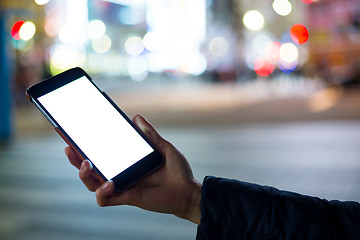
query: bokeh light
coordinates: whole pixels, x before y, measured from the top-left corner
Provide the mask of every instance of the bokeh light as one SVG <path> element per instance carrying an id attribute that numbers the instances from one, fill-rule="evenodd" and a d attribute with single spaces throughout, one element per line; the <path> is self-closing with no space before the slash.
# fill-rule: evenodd
<path id="1" fill-rule="evenodd" d="M 245 53 L 244 55 L 245 59 L 245 63 L 248 68 L 252 70 L 254 70 L 254 64 L 257 59 L 258 58 L 254 56 L 252 47 L 246 47 L 245 49 Z"/>
<path id="2" fill-rule="evenodd" d="M 300 0 L 303 2 L 307 4 L 310 4 L 314 2 L 314 0 Z"/>
<path id="3" fill-rule="evenodd" d="M 135 25 L 140 23 L 144 21 L 145 17 L 145 16 L 144 12 L 140 9 L 132 7 L 128 7 L 124 6 L 119 11 L 118 17 L 119 17 L 120 22 L 126 25 Z"/>
<path id="4" fill-rule="evenodd" d="M 147 77 L 148 73 L 148 65 L 146 60 L 144 56 L 138 55 L 140 56 L 134 56 L 130 57 L 127 63 L 127 69 L 128 73 L 132 80 L 137 81 L 141 81 L 145 79 Z"/>
<path id="5" fill-rule="evenodd" d="M 78 36 L 79 38 L 77 29 L 71 26 L 67 25 L 64 25 L 60 30 L 58 36 L 60 41 L 65 44 L 70 44 L 76 42 Z"/>
<path id="6" fill-rule="evenodd" d="M 281 60 L 280 60 L 278 64 L 280 70 L 285 73 L 290 73 L 294 71 L 296 70 L 294 69 L 296 69 L 298 65 L 298 61 L 296 60 L 293 62 L 289 62 L 291 63 Z"/>
<path id="7" fill-rule="evenodd" d="M 259 11 L 255 10 L 250 10 L 244 14 L 243 21 L 244 24 L 246 28 L 250 29 L 248 30 L 256 31 L 260 30 L 264 25 L 264 23 L 265 21 L 263 16 Z"/>
<path id="8" fill-rule="evenodd" d="M 200 75 L 205 72 L 207 65 L 207 61 L 206 57 L 202 54 L 198 52 L 199 53 L 193 53 L 186 56 L 184 60 L 182 68 L 181 68 L 184 73 L 195 75 Z"/>
<path id="9" fill-rule="evenodd" d="M 292 11 L 292 7 L 291 3 L 287 0 L 274 0 L 273 4 L 272 5 L 273 8 L 276 13 L 281 16 L 285 16 L 289 15 Z"/>
<path id="10" fill-rule="evenodd" d="M 163 36 L 158 32 L 149 32 L 147 33 L 146 33 L 143 39 L 143 44 L 145 48 L 149 51 L 159 51 L 164 45 L 165 36 Z"/>
<path id="11" fill-rule="evenodd" d="M 252 52 L 256 59 L 257 58 L 263 58 L 265 55 L 267 46 L 272 42 L 272 40 L 268 34 L 264 33 L 256 36 L 252 42 Z"/>
<path id="12" fill-rule="evenodd" d="M 136 7 L 131 4 L 125 4 L 113 9 L 111 13 L 124 30 L 120 30 L 114 25 L 109 23 L 109 19 L 90 11 L 84 12 L 83 17 L 77 17 L 76 11 L 70 11 L 69 16 L 63 16 L 63 11 L 46 11 L 56 6 L 54 0 L 45 8 L 44 27 L 47 37 L 54 37 L 53 42 L 87 50 L 86 59 L 92 54 L 94 59 L 107 59 L 107 54 L 113 54 L 121 56 L 123 64 L 122 74 L 132 74 L 132 79 L 142 79 L 150 72 L 175 72 L 183 74 L 199 75 L 209 70 L 233 67 L 231 61 L 239 54 L 232 49 L 240 49 L 246 65 L 260 76 L 269 76 L 276 68 L 288 73 L 304 65 L 303 51 L 307 49 L 303 46 L 300 53 L 298 44 L 305 44 L 309 38 L 309 32 L 303 24 L 294 24 L 289 32 L 288 23 L 298 19 L 294 2 L 290 0 L 272 0 L 272 9 L 262 10 L 254 5 L 248 4 L 244 15 L 240 16 L 240 20 L 249 31 L 244 32 L 243 42 L 237 42 L 231 27 L 210 29 L 207 36 L 199 34 L 195 25 L 190 24 L 182 29 L 188 13 L 174 16 L 182 7 L 177 5 L 171 6 L 171 13 L 166 5 L 160 3 L 150 6 Z M 23 40 L 31 39 L 38 30 L 35 26 L 23 21 L 17 21 L 11 30 L 11 36 L 15 39 L 12 43 L 14 48 L 24 50 L 31 45 Z M 60 52 L 56 50 L 52 62 L 53 68 L 59 69 L 65 64 L 59 64 Z M 279 26 L 276 33 L 272 26 L 275 21 L 287 23 Z M 34 0 L 36 4 L 41 5 L 47 4 L 50 0 Z M 295 13 L 290 18 L 282 18 L 278 16 L 287 16 L 293 12 Z M 267 23 L 263 13 L 267 14 L 271 22 Z M 315 0 L 301 0 L 306 3 L 313 3 Z M 171 21 L 165 21 L 165 16 L 172 17 Z M 199 18 L 199 23 L 205 23 L 206 19 Z M 115 42 L 109 36 L 118 37 Z M 102 7 L 106 8 L 110 3 L 106 3 Z M 135 62 L 141 65 L 135 68 Z M 73 10 L 75 5 L 70 4 Z M 190 3 L 189 10 L 193 7 Z M 84 6 L 86 1 L 82 0 Z M 28 27 L 22 29 L 23 25 Z M 282 36 L 280 34 L 286 31 Z M 192 40 L 189 36 L 193 36 Z"/>
<path id="13" fill-rule="evenodd" d="M 128 54 L 132 56 L 136 56 L 141 54 L 142 53 L 144 49 L 143 40 L 138 36 L 132 36 L 128 38 L 125 43 L 125 49 Z"/>
<path id="14" fill-rule="evenodd" d="M 108 51 L 111 47 L 112 42 L 109 36 L 108 36 L 104 34 L 100 38 L 94 39 L 93 39 L 91 44 L 93 49 L 96 53 L 104 53 Z"/>
<path id="15" fill-rule="evenodd" d="M 270 61 L 270 62 L 275 64 L 276 63 L 280 60 L 280 50 L 281 44 L 279 42 L 273 41 L 274 42 L 270 42 L 266 47 L 265 53 L 266 59 Z"/>
<path id="16" fill-rule="evenodd" d="M 96 74 L 103 74 L 107 76 L 116 76 L 123 75 L 127 73 L 126 67 L 126 63 L 127 59 L 124 58 L 124 56 L 114 51 L 110 51 L 105 54 L 100 54 L 93 52 L 87 52 L 86 55 L 86 59 L 85 68 L 90 72 Z"/>
<path id="17" fill-rule="evenodd" d="M 55 37 L 57 36 L 60 29 L 60 25 L 61 25 L 60 21 L 57 16 L 56 14 L 53 14 L 49 16 L 45 19 L 44 29 L 47 35 L 51 37 Z"/>
<path id="18" fill-rule="evenodd" d="M 87 32 L 88 36 L 92 39 L 96 39 L 99 38 L 104 35 L 106 31 L 106 27 L 104 23 L 100 20 L 93 20 L 91 21 L 90 21 L 87 27 Z"/>
<path id="19" fill-rule="evenodd" d="M 148 64 L 148 68 L 150 72 L 160 72 L 164 70 L 165 68 L 165 62 L 166 56 L 165 58 L 164 53 L 158 52 L 151 52 L 147 54 L 146 55 L 147 62 Z"/>
<path id="20" fill-rule="evenodd" d="M 16 40 L 20 40 L 20 37 L 19 32 L 21 27 L 24 23 L 24 21 L 20 20 L 16 22 L 15 22 L 13 26 L 12 27 L 11 32 L 11 36 Z"/>
<path id="21" fill-rule="evenodd" d="M 269 75 L 274 71 L 275 67 L 272 63 L 265 59 L 259 58 L 261 59 L 257 59 L 254 64 L 254 69 L 258 76 L 265 77 Z"/>
<path id="22" fill-rule="evenodd" d="M 305 43 L 308 41 L 309 37 L 309 33 L 307 29 L 304 25 L 300 24 L 296 24 L 292 26 L 290 31 L 290 35 L 292 39 L 295 43 L 300 45 Z"/>
<path id="23" fill-rule="evenodd" d="M 298 56 L 299 54 L 298 49 L 294 44 L 290 43 L 284 43 L 280 48 L 280 55 L 281 61 L 288 63 L 290 63 L 294 62 L 298 60 Z"/>
<path id="24" fill-rule="evenodd" d="M 25 41 L 27 41 L 31 39 L 34 35 L 36 31 L 36 27 L 34 23 L 30 21 L 26 21 L 20 28 L 19 33 L 20 38 Z"/>
<path id="25" fill-rule="evenodd" d="M 21 39 L 19 40 L 12 39 L 11 43 L 14 48 L 18 50 L 20 50 L 24 52 L 27 52 L 28 51 L 33 47 L 34 43 L 33 39 L 29 40 L 30 41 L 25 41 Z"/>
<path id="26" fill-rule="evenodd" d="M 50 50 L 50 70 L 52 74 L 57 74 L 63 71 L 72 67 L 80 66 L 81 67 L 85 62 L 85 51 L 70 45 L 60 44 L 55 44 Z"/>
<path id="27" fill-rule="evenodd" d="M 212 54 L 216 56 L 223 56 L 228 53 L 229 48 L 229 44 L 227 40 L 225 38 L 221 37 L 214 37 L 209 43 L 209 49 Z"/>
<path id="28" fill-rule="evenodd" d="M 36 4 L 40 5 L 44 5 L 48 3 L 50 0 L 34 0 Z"/>

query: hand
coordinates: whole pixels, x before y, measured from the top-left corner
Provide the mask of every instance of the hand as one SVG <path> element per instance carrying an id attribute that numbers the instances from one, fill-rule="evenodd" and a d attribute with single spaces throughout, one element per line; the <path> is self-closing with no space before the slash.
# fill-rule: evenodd
<path id="1" fill-rule="evenodd" d="M 162 167 L 121 194 L 114 192 L 114 183 L 111 181 L 102 184 L 95 175 L 90 161 L 86 160 L 82 161 L 70 147 L 66 147 L 65 152 L 69 159 L 72 165 L 80 169 L 79 177 L 90 191 L 96 192 L 97 203 L 101 206 L 128 205 L 136 206 L 146 210 L 164 213 L 169 213 L 188 220 L 196 224 L 200 224 L 201 212 L 200 208 L 201 192 L 201 184 L 194 179 L 191 168 L 186 159 L 173 145 L 162 138 L 157 132 L 143 117 L 136 115 L 132 120 L 144 133 L 164 157 L 166 163 Z"/>

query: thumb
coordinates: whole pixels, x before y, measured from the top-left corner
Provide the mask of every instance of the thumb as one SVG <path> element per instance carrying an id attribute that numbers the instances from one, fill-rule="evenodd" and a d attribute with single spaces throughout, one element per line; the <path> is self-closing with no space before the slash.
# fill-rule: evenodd
<path id="1" fill-rule="evenodd" d="M 160 135 L 149 122 L 139 115 L 135 115 L 137 116 L 134 116 L 133 121 L 142 131 L 154 146 L 160 153 L 161 154 L 165 157 L 177 150 L 173 145 L 160 136 Z"/>
<path id="2" fill-rule="evenodd" d="M 155 147 L 160 147 L 162 141 L 164 141 L 157 131 L 154 128 L 151 124 L 140 115 L 135 115 L 133 119 L 133 121 L 146 136 Z"/>

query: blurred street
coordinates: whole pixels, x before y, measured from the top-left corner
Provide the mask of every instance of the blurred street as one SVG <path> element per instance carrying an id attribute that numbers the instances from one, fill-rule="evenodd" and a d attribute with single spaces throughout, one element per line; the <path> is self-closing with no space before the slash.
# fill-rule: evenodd
<path id="1" fill-rule="evenodd" d="M 201 181 L 207 175 L 228 177 L 329 199 L 350 200 L 360 201 L 360 191 L 358 187 L 360 183 L 360 99 L 359 90 L 314 90 L 313 94 L 296 98 L 279 96 L 273 91 L 256 99 L 236 95 L 251 90 L 257 92 L 263 83 L 254 84 L 251 88 L 241 85 L 201 85 L 195 84 L 169 85 L 161 90 L 154 87 L 150 88 L 145 84 L 135 87 L 129 86 L 116 90 L 116 84 L 103 82 L 102 85 L 125 111 L 130 116 L 139 112 L 149 119 L 163 136 L 177 146 L 189 160 L 196 178 Z M 196 234 L 196 226 L 191 223 L 172 216 L 147 212 L 133 207 L 122 206 L 109 208 L 101 208 L 97 206 L 94 194 L 87 191 L 78 178 L 78 173 L 68 162 L 63 152 L 65 144 L 36 109 L 32 107 L 16 112 L 17 134 L 10 143 L 1 145 L 0 154 L 0 239 L 25 239 L 29 240 L 54 239 L 194 239 Z M 309 103 L 317 96 L 335 93 L 339 95 L 330 107 L 322 111 L 312 112 Z"/>
<path id="2" fill-rule="evenodd" d="M 175 0 L 158 1 L 98 0 L 0 0 L 0 240 L 81 240 L 85 239 L 124 240 L 181 240 L 196 239 L 196 225 L 170 215 L 158 214 L 127 206 L 102 208 L 97 205 L 94 193 L 88 192 L 78 177 L 78 171 L 71 166 L 64 153 L 65 143 L 55 132 L 44 116 L 26 99 L 24 92 L 29 86 L 74 67 L 81 67 L 91 76 L 96 84 L 110 96 L 129 117 L 140 114 L 150 121 L 158 131 L 185 154 L 199 182 L 208 175 L 237 179 L 328 199 L 360 201 L 360 0 L 275 0 L 271 1 L 235 0 L 199 0 L 195 1 Z"/>

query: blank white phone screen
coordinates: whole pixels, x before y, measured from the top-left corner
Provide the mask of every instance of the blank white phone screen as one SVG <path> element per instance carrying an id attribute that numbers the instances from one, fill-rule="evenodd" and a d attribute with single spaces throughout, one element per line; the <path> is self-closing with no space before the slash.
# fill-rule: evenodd
<path id="1" fill-rule="evenodd" d="M 111 104 L 87 78 L 84 76 L 38 98 L 41 103 L 70 137 L 93 163 L 107 179 L 111 179 L 155 150 L 144 140 Z"/>

